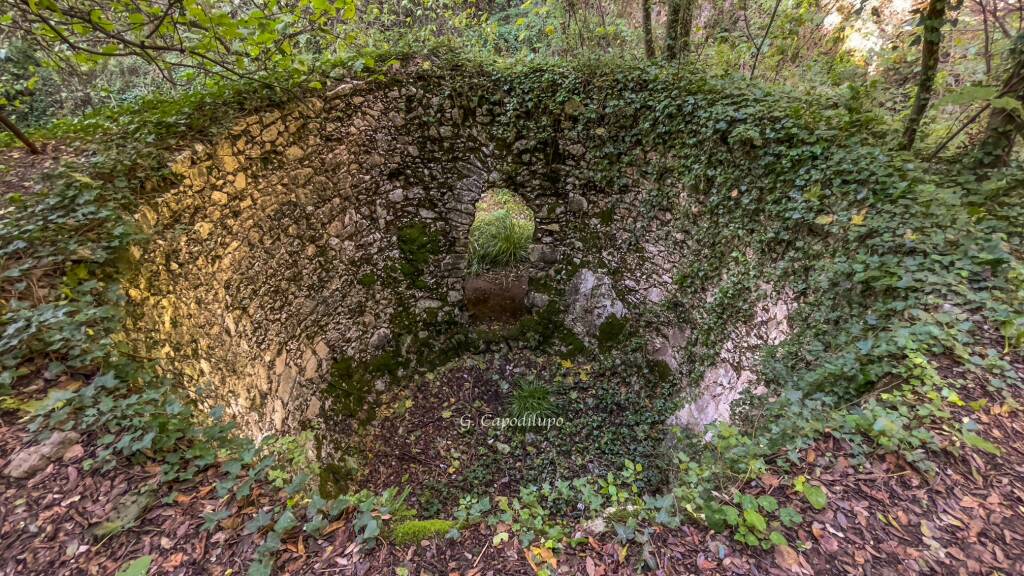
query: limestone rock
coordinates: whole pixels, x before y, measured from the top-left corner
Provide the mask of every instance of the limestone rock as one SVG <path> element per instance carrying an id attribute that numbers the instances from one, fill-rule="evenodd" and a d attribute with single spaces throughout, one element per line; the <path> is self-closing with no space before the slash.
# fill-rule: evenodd
<path id="1" fill-rule="evenodd" d="M 687 428 L 698 432 L 711 423 L 719 421 L 729 422 L 732 403 L 758 381 L 756 371 L 763 347 L 781 343 L 791 333 L 787 319 L 795 304 L 791 293 L 783 291 L 780 295 L 756 304 L 754 320 L 747 325 L 738 327 L 734 330 L 720 352 L 717 363 L 706 370 L 700 383 L 700 396 L 694 401 L 684 406 L 669 418 L 668 424 Z M 772 293 L 771 286 L 762 286 L 762 293 Z"/>
<path id="2" fill-rule="evenodd" d="M 531 262 L 535 262 L 546 265 L 552 265 L 558 262 L 559 256 L 559 252 L 558 248 L 548 245 L 536 244 L 529 247 L 529 258 Z"/>
<path id="3" fill-rule="evenodd" d="M 203 239 L 207 238 L 212 231 L 213 227 L 213 224 L 208 222 L 200 222 L 195 225 L 195 229 L 199 235 Z"/>
<path id="4" fill-rule="evenodd" d="M 649 359 L 662 362 L 673 372 L 677 371 L 679 367 L 678 361 L 676 355 L 676 350 L 684 344 L 686 339 L 686 333 L 676 328 L 672 328 L 664 335 L 653 338 L 648 342 L 647 353 Z"/>
<path id="5" fill-rule="evenodd" d="M 623 303 L 616 298 L 611 279 L 606 275 L 595 273 L 588 269 L 581 269 L 574 277 L 567 291 L 567 302 L 566 323 L 579 337 L 588 338 L 596 335 L 601 325 L 612 316 L 623 318 L 627 313 Z"/>
<path id="6" fill-rule="evenodd" d="M 527 303 L 531 308 L 539 310 L 545 308 L 550 301 L 550 297 L 548 295 L 536 292 L 530 292 L 527 297 Z"/>
<path id="7" fill-rule="evenodd" d="M 371 351 L 378 352 L 384 349 L 391 341 L 391 332 L 386 328 L 379 328 L 369 340 L 369 347 Z"/>
<path id="8" fill-rule="evenodd" d="M 56 431 L 45 442 L 20 450 L 12 459 L 4 471 L 5 475 L 14 478 L 22 479 L 31 477 L 47 467 L 53 461 L 64 456 L 67 451 L 80 440 L 80 435 L 75 432 L 68 432 Z"/>

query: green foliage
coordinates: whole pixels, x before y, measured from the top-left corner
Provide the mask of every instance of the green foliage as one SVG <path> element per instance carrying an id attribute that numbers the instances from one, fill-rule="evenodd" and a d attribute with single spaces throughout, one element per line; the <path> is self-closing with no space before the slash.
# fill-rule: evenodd
<path id="1" fill-rule="evenodd" d="M 308 72 L 318 61 L 309 48 L 315 48 L 323 58 L 344 45 L 334 34 L 328 33 L 328 27 L 355 16 L 355 4 L 348 0 L 322 0 L 277 6 L 271 10 L 254 3 L 204 3 L 188 0 L 175 3 L 112 1 L 99 6 L 75 0 L 52 0 L 32 3 L 0 2 L 0 25 L 13 26 L 38 45 L 56 62 L 62 57 L 81 65 L 91 65 L 108 58 L 132 56 L 151 63 L 170 81 L 175 75 L 186 78 L 200 71 L 236 79 L 274 66 Z"/>
<path id="2" fill-rule="evenodd" d="M 609 348 L 622 338 L 628 326 L 628 322 L 624 319 L 615 315 L 611 315 L 598 327 L 597 342 L 602 349 Z"/>
<path id="3" fill-rule="evenodd" d="M 523 379 L 509 398 L 508 417 L 518 419 L 539 419 L 557 416 L 554 403 L 551 397 L 551 390 L 543 384 L 532 379 Z"/>
<path id="4" fill-rule="evenodd" d="M 269 437 L 263 440 L 261 447 L 266 456 L 273 458 L 276 464 L 267 470 L 267 477 L 276 488 L 283 488 L 293 482 L 302 474 L 319 475 L 319 467 L 316 460 L 310 457 L 314 452 L 314 437 L 313 432 L 307 430 L 293 436 Z"/>
<path id="5" fill-rule="evenodd" d="M 116 576 L 147 576 L 153 557 L 149 555 L 145 555 L 134 560 L 128 563 L 117 572 Z"/>
<path id="6" fill-rule="evenodd" d="M 430 520 L 411 520 L 396 525 L 393 529 L 392 537 L 395 544 L 401 546 L 418 543 L 423 540 L 428 540 L 440 536 L 446 535 L 455 525 L 454 521 L 438 519 Z"/>
<path id="7" fill-rule="evenodd" d="M 489 191 L 478 204 L 476 214 L 470 229 L 470 269 L 477 273 L 488 269 L 509 267 L 526 260 L 535 229 L 533 214 L 518 197 L 505 190 Z"/>
<path id="8" fill-rule="evenodd" d="M 827 504 L 827 496 L 824 490 L 819 486 L 815 484 L 809 484 L 804 476 L 799 476 L 794 479 L 793 487 L 796 492 L 803 494 L 812 507 L 817 510 L 821 510 L 825 508 Z"/>

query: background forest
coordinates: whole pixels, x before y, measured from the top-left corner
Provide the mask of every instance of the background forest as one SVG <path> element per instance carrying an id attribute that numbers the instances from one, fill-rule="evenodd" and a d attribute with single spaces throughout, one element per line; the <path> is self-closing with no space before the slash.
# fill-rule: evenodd
<path id="1" fill-rule="evenodd" d="M 0 6 L 0 104 L 14 123 L 29 131 L 61 118 L 138 98 L 154 90 L 194 91 L 219 78 L 249 78 L 277 72 L 280 87 L 320 82 L 340 66 L 357 70 L 378 65 L 373 56 L 388 48 L 422 48 L 451 42 L 463 49 L 514 60 L 609 56 L 629 60 L 677 61 L 715 75 L 745 77 L 802 91 L 843 93 L 849 106 L 874 109 L 892 122 L 905 124 L 902 146 L 929 157 L 958 154 L 983 137 L 987 119 L 1019 112 L 1019 50 L 1015 50 L 1024 20 L 1024 3 L 1001 0 L 933 1 L 914 4 L 908 1 L 710 1 L 632 2 L 528 0 L 524 3 L 441 1 L 364 3 L 322 0 L 290 2 L 115 2 L 103 3 L 5 0 Z"/>

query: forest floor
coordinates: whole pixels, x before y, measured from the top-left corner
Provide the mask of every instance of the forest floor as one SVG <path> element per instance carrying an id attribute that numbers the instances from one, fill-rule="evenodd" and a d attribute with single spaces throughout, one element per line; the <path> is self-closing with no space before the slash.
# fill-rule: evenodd
<path id="1" fill-rule="evenodd" d="M 803 514 L 806 522 L 785 534 L 790 542 L 806 545 L 769 552 L 748 548 L 696 524 L 658 532 L 653 539 L 654 574 L 1024 574 L 1024 413 L 1012 402 L 990 393 L 986 383 L 948 363 L 945 376 L 963 380 L 960 395 L 965 402 L 988 398 L 986 409 L 969 415 L 980 420 L 1002 451 L 1001 457 L 973 450 L 936 456 L 937 476 L 929 481 L 892 454 L 876 454 L 861 467 L 852 466 L 848 445 L 826 436 L 802 453 L 802 462 L 788 472 L 817 480 L 829 492 L 829 506 L 820 512 L 810 508 L 804 498 L 781 486 L 777 477 L 767 476 L 751 481 L 744 489 L 751 494 L 769 494 Z M 114 574 L 124 563 L 145 554 L 155 557 L 151 574 L 242 574 L 261 541 L 260 535 L 243 535 L 242 526 L 254 511 L 279 503 L 285 497 L 270 487 L 257 488 L 247 507 L 235 509 L 211 531 L 202 530 L 203 514 L 221 508 L 213 490 L 219 479 L 213 470 L 186 483 L 160 484 L 158 468 L 120 466 L 106 472 L 84 470 L 82 463 L 96 451 L 97 434 L 86 434 L 60 458 L 29 479 L 0 478 L 0 573 L 13 575 Z M 348 522 L 338 521 L 320 541 L 295 531 L 286 541 L 277 565 L 280 574 L 396 574 L 396 568 L 407 567 L 412 575 L 534 575 L 537 561 L 513 539 L 494 547 L 492 537 L 500 528 L 468 529 L 459 541 L 433 540 L 402 548 L 383 543 L 369 551 L 360 551 Z M 587 543 L 555 558 L 562 574 L 608 575 L 637 573 L 638 547 L 623 547 L 607 532 L 589 536 Z M 125 497 L 150 489 L 156 494 L 152 504 L 133 526 L 104 540 L 93 536 L 94 529 L 126 506 Z M 0 412 L 0 468 L 5 467 L 16 452 L 33 443 L 33 436 L 15 413 Z"/>
<path id="2" fill-rule="evenodd" d="M 817 512 L 773 475 L 750 480 L 743 490 L 753 495 L 768 494 L 802 514 L 806 522 L 784 534 L 793 546 L 767 551 L 748 547 L 696 523 L 655 533 L 650 547 L 653 566 L 644 573 L 667 575 L 712 574 L 1024 574 L 1024 414 L 1019 407 L 1020 391 L 995 392 L 985 379 L 953 360 L 940 361 L 943 376 L 959 383 L 958 393 L 965 402 L 986 399 L 983 410 L 958 409 L 957 417 L 978 419 L 1002 455 L 975 450 L 959 452 L 952 447 L 932 456 L 938 474 L 929 480 L 893 454 L 874 453 L 859 467 L 849 445 L 827 434 L 800 454 L 802 459 L 785 473 L 814 479 L 828 491 L 828 507 Z M 271 486 L 259 485 L 244 505 L 228 504 L 227 517 L 205 530 L 203 514 L 226 508 L 215 495 L 220 472 L 216 467 L 186 482 L 161 483 L 159 467 L 122 463 L 107 472 L 84 465 L 100 448 L 98 432 L 84 432 L 39 471 L 23 479 L 0 473 L 0 575 L 113 575 L 129 561 L 148 554 L 154 558 L 149 574 L 244 574 L 264 536 L 244 533 L 243 525 L 255 512 L 281 503 L 287 496 Z M 639 573 L 640 545 L 621 546 L 611 531 L 583 536 L 586 543 L 546 559 L 537 558 L 512 538 L 496 546 L 492 536 L 503 527 L 467 529 L 458 542 L 440 538 L 401 548 L 382 541 L 373 550 L 360 550 L 348 517 L 332 524 L 319 541 L 296 529 L 287 536 L 274 573 L 293 575 L 327 574 L 509 576 L 536 574 L 547 561 L 550 573 L 596 576 Z M 5 470 L 19 452 L 39 443 L 22 412 L 12 402 L 0 411 L 0 471 Z M 0 151 L 0 182 L 5 194 L 29 192 L 26 179 L 51 169 L 44 159 L 28 159 L 13 151 Z M 81 385 L 73 379 L 47 380 L 40 376 L 20 380 L 14 394 L 20 402 L 42 398 L 51 387 Z M 102 537 L 96 529 L 115 518 L 124 529 Z M 1011 360 L 1017 372 L 1024 375 L 1024 363 L 1019 354 Z"/>

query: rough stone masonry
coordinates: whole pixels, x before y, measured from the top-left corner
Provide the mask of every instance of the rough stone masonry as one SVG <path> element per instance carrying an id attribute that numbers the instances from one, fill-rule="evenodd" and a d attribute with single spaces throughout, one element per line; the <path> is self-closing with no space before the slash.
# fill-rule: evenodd
<path id="1" fill-rule="evenodd" d="M 137 254 L 141 269 L 129 291 L 136 312 L 130 330 L 143 353 L 163 359 L 162 366 L 182 378 L 201 406 L 221 405 L 244 432 L 254 437 L 302 429 L 321 420 L 333 401 L 323 393 L 337 358 L 368 359 L 389 346 L 406 355 L 435 338 L 432 326 L 468 323 L 463 297 L 469 229 L 477 200 L 489 186 L 502 186 L 522 196 L 536 216 L 537 226 L 529 269 L 530 292 L 526 300 L 536 306 L 554 303 L 575 312 L 569 323 L 587 338 L 594 314 L 629 314 L 632 321 L 653 322 L 652 339 L 683 332 L 662 313 L 679 260 L 679 231 L 672 226 L 673 208 L 645 213 L 648 190 L 640 179 L 613 191 L 590 182 L 587 141 L 567 130 L 555 136 L 560 153 L 555 159 L 545 152 L 551 144 L 495 134 L 494 125 L 503 108 L 500 97 L 473 101 L 429 83 L 392 81 L 344 83 L 317 97 L 241 119 L 223 136 L 182 150 L 172 166 L 181 183 L 138 214 L 154 238 L 144 253 Z M 598 281 L 602 310 L 590 313 L 567 300 L 574 277 Z M 663 339 L 662 353 L 671 356 L 671 347 L 691 345 L 682 338 Z"/>

